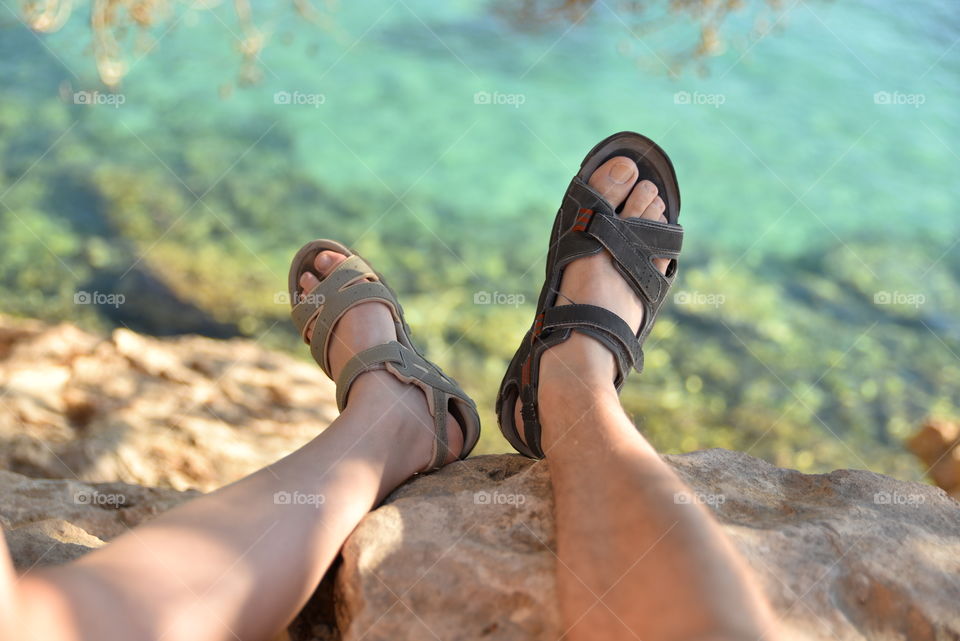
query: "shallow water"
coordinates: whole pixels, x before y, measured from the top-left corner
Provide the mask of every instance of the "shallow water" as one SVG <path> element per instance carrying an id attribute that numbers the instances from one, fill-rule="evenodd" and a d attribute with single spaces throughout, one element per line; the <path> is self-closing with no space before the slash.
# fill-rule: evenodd
<path id="1" fill-rule="evenodd" d="M 580 27 L 555 26 L 534 34 L 517 34 L 491 15 L 487 3 L 408 1 L 360 6 L 345 4 L 334 11 L 335 32 L 317 32 L 275 7 L 276 20 L 261 19 L 274 33 L 262 57 L 263 82 L 220 99 L 218 88 L 235 84 L 238 61 L 232 42 L 239 29 L 228 12 L 186 14 L 145 58 L 135 61 L 121 89 L 126 101 L 119 110 L 76 108 L 80 131 L 103 124 L 138 135 L 159 157 L 179 142 L 169 127 L 235 137 L 252 145 L 272 126 L 289 132 L 295 142 L 288 160 L 332 188 L 359 195 L 371 190 L 414 199 L 419 195 L 468 215 L 501 219 L 535 205 L 545 220 L 586 149 L 612 130 L 632 129 L 648 134 L 668 150 L 677 165 L 684 196 L 685 221 L 694 251 L 720 246 L 778 254 L 870 230 L 899 236 L 903 226 L 932 230 L 946 244 L 956 237 L 960 130 L 960 18 L 949 0 L 925 3 L 799 2 L 779 21 L 782 30 L 749 44 L 749 16 L 733 21 L 728 51 L 708 61 L 709 77 L 699 78 L 691 65 L 675 80 L 661 64 L 677 39 L 690 43 L 688 30 L 673 28 L 637 43 L 608 4 L 597 4 Z M 57 100 L 56 75 L 76 89 L 96 89 L 83 26 L 78 17 L 66 30 L 45 40 L 51 52 L 37 49 L 3 63 L 1 79 L 34 67 L 30 94 Z M 273 104 L 276 92 L 323 94 L 319 106 Z M 920 96 L 921 104 L 875 104 L 876 91 Z M 478 91 L 519 96 L 520 105 L 474 103 Z M 139 149 L 138 161 L 157 163 L 148 149 Z M 24 37 L 8 24 L 3 36 Z M 694 104 L 675 104 L 684 91 Z M 66 66 L 50 65 L 52 55 L 59 56 Z"/>

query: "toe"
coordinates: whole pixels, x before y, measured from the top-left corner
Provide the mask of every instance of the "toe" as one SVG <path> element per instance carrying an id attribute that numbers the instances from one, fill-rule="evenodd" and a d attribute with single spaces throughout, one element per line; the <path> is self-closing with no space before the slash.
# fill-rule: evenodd
<path id="1" fill-rule="evenodd" d="M 665 203 L 659 195 L 656 186 L 649 181 L 645 180 L 639 182 L 629 196 L 621 214 L 622 218 L 640 218 L 662 222 L 667 222 L 665 215 Z M 657 258 L 653 260 L 654 265 L 660 272 L 665 274 L 670 262 L 670 259 Z"/>
<path id="2" fill-rule="evenodd" d="M 318 278 L 312 273 L 306 272 L 301 275 L 299 281 L 299 285 L 301 290 L 301 294 L 305 297 L 306 293 L 312 291 L 320 282 Z M 312 338 L 313 326 L 311 323 L 311 326 L 307 328 L 306 337 L 308 343 Z"/>
<path id="3" fill-rule="evenodd" d="M 660 197 L 656 197 L 646 208 L 643 212 L 641 217 L 645 219 L 666 223 L 667 219 L 665 215 L 665 204 Z M 660 272 L 665 274 L 670 263 L 669 259 L 655 258 L 653 261 L 654 265 Z"/>
<path id="4" fill-rule="evenodd" d="M 301 289 L 301 293 L 305 293 L 309 292 L 319 284 L 319 279 L 312 272 L 304 272 L 299 279 L 299 284 Z"/>
<path id="5" fill-rule="evenodd" d="M 301 295 L 305 295 L 311 291 L 319 284 L 321 279 L 329 275 L 335 268 L 338 265 L 346 259 L 346 256 L 338 252 L 329 250 L 325 250 L 318 253 L 314 260 L 314 269 L 315 273 L 307 271 L 300 276 L 299 283 Z M 313 325 L 307 329 L 306 337 L 308 342 L 312 339 Z"/>
<path id="6" fill-rule="evenodd" d="M 646 219 L 666 222 L 666 217 L 664 216 L 665 204 L 662 199 L 658 196 L 644 209 L 641 217 Z"/>
<path id="7" fill-rule="evenodd" d="M 626 218 L 643 216 L 646 210 L 659 200 L 661 205 L 664 203 L 659 198 L 656 186 L 650 180 L 642 180 L 634 187 L 629 196 L 620 217 Z"/>
<path id="8" fill-rule="evenodd" d="M 322 277 L 326 276 L 347 257 L 338 252 L 326 250 L 318 253 L 314 261 L 314 266 L 318 274 Z"/>
<path id="9" fill-rule="evenodd" d="M 658 195 L 657 187 L 651 181 L 643 180 L 638 183 L 629 196 L 621 214 L 622 218 L 633 218 L 638 217 L 663 222 L 667 222 L 665 215 L 665 203 Z M 654 265 L 660 272 L 665 274 L 669 264 L 669 259 L 655 258 L 653 261 Z"/>
<path id="10" fill-rule="evenodd" d="M 633 161 L 625 157 L 616 157 L 607 161 L 597 168 L 590 178 L 588 184 L 602 195 L 614 208 L 619 207 L 627 197 L 633 187 L 638 175 L 638 168 Z"/>

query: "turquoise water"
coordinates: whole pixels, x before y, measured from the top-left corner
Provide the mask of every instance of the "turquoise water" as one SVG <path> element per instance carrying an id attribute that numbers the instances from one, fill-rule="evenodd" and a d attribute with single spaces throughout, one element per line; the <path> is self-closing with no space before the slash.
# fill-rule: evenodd
<path id="1" fill-rule="evenodd" d="M 83 10 L 60 32 L 39 39 L 13 17 L 13 0 L 0 0 L 0 234 L 0 299 L 6 312 L 85 321 L 90 310 L 71 304 L 76 289 L 123 290 L 131 300 L 123 310 L 99 310 L 109 322 L 157 332 L 200 331 L 217 335 L 245 334 L 271 342 L 284 312 L 270 302 L 285 279 L 288 255 L 307 238 L 331 235 L 377 256 L 404 296 L 419 337 L 487 408 L 504 364 L 529 318 L 529 308 L 480 309 L 470 303 L 476 290 L 536 294 L 546 233 L 563 190 L 587 149 L 611 132 L 632 128 L 657 140 L 675 160 L 682 191 L 687 291 L 727 297 L 722 310 L 671 306 L 648 344 L 649 373 L 624 396 L 639 416 L 670 416 L 682 429 L 645 425 L 666 449 L 762 444 L 753 453 L 807 470 L 830 465 L 868 466 L 863 448 L 878 443 L 889 453 L 927 412 L 956 412 L 960 347 L 957 242 L 960 237 L 960 19 L 953 2 L 791 2 L 783 14 L 751 6 L 723 28 L 724 51 L 669 74 L 670 57 L 695 45 L 695 30 L 683 21 L 638 38 L 642 21 L 597 2 L 579 26 L 559 22 L 519 31 L 484 2 L 409 0 L 339 6 L 325 29 L 302 22 L 280 1 L 254 15 L 267 37 L 254 84 L 240 82 L 239 26 L 229 7 L 183 13 L 128 47 L 129 71 L 111 105 L 74 105 L 74 92 L 100 91 Z M 926 296 L 923 307 L 873 305 L 873 296 L 880 291 Z M 850 441 L 833 453 L 818 449 L 830 431 Z M 778 27 L 761 38 L 752 32 L 760 19 Z"/>
<path id="2" fill-rule="evenodd" d="M 71 115 L 81 121 L 71 136 L 107 129 L 130 144 L 138 162 L 159 163 L 181 142 L 177 136 L 229 137 L 247 147 L 273 127 L 290 135 L 289 164 L 345 195 L 379 192 L 416 204 L 419 196 L 466 216 L 507 221 L 513 216 L 539 216 L 546 221 L 585 150 L 609 132 L 633 128 L 658 140 L 675 159 L 683 188 L 685 221 L 694 252 L 720 245 L 760 253 L 780 253 L 869 231 L 899 236 L 905 227 L 933 231 L 945 249 L 956 236 L 960 134 L 960 19 L 948 0 L 927 3 L 799 2 L 780 19 L 781 30 L 750 44 L 750 15 L 734 20 L 726 53 L 707 61 L 708 77 L 699 77 L 693 65 L 672 79 L 660 61 L 690 39 L 689 30 L 674 27 L 638 43 L 608 5 L 595 5 L 581 26 L 554 25 L 532 34 L 512 32 L 484 3 L 412 1 L 341 6 L 331 14 L 337 27 L 327 32 L 297 22 L 281 4 L 259 17 L 271 35 L 259 66 L 263 81 L 221 98 L 219 89 L 236 84 L 239 62 L 234 40 L 239 28 L 229 11 L 188 13 L 143 59 L 136 59 L 121 89 L 126 101 L 118 110 L 76 107 Z M 45 41 L 50 51 L 35 46 L 7 19 L 3 36 L 27 41 L 22 55 L 7 56 L 2 68 L 5 84 L 27 71 L 31 95 L 54 97 L 62 80 L 75 89 L 98 89 L 84 26 L 79 19 Z M 276 91 L 324 95 L 320 107 L 273 104 Z M 474 94 L 485 91 L 523 96 L 520 106 L 474 104 Z M 920 106 L 875 104 L 877 91 L 923 95 Z M 722 104 L 674 104 L 677 92 L 720 97 Z M 416 207 L 391 210 L 418 226 Z M 234 159 L 226 155 L 210 175 L 227 170 Z M 204 180 L 181 175 L 202 191 Z"/>

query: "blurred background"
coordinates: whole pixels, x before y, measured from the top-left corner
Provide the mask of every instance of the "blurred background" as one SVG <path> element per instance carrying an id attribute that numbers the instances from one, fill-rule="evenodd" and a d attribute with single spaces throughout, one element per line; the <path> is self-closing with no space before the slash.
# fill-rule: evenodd
<path id="1" fill-rule="evenodd" d="M 680 176 L 686 237 L 680 280 L 646 347 L 647 370 L 629 381 L 622 397 L 639 428 L 667 453 L 710 447 L 735 448 L 807 472 L 854 466 L 917 480 L 925 470 L 903 449 L 903 440 L 928 414 L 955 416 L 960 382 L 960 154 L 960 17 L 952 0 L 917 3 L 805 0 L 779 2 L 453 1 L 407 0 L 315 6 L 279 0 L 273 3 L 75 2 L 0 2 L 0 310 L 6 314 L 75 323 L 101 332 L 118 326 L 153 335 L 241 336 L 309 358 L 289 325 L 285 286 L 289 257 L 303 242 L 318 237 L 336 237 L 370 258 L 398 289 L 419 343 L 479 401 L 486 427 L 478 452 L 507 451 L 491 409 L 502 372 L 533 315 L 549 228 L 563 192 L 587 149 L 610 133 L 628 128 L 649 135 L 669 152 Z"/>

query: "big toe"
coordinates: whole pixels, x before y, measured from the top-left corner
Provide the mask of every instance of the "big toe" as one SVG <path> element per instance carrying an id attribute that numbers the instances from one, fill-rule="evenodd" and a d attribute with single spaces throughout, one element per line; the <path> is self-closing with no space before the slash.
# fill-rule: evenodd
<path id="1" fill-rule="evenodd" d="M 338 252 L 329 250 L 325 250 L 318 253 L 314 261 L 314 268 L 321 278 L 326 276 L 342 262 L 348 257 Z"/>
<path id="2" fill-rule="evenodd" d="M 636 164 L 627 157 L 614 157 L 597 168 L 588 180 L 588 184 L 603 196 L 614 208 L 618 208 L 631 192 L 638 176 L 638 169 Z"/>

